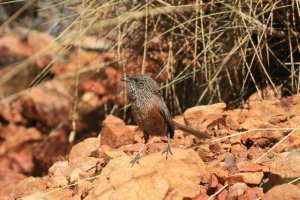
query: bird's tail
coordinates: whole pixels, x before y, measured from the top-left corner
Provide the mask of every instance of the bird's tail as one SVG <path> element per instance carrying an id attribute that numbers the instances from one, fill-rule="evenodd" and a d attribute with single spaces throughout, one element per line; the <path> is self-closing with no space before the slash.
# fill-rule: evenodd
<path id="1" fill-rule="evenodd" d="M 180 124 L 176 122 L 173 119 L 173 122 L 175 129 L 178 129 L 193 135 L 199 138 L 208 139 L 212 137 L 208 134 L 204 132 L 201 132 L 185 125 Z"/>

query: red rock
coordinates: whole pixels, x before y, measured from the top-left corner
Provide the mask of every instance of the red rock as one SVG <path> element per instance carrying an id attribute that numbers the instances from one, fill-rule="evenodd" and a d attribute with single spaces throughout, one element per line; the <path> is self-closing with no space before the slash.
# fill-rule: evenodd
<path id="1" fill-rule="evenodd" d="M 221 169 L 224 170 L 228 170 L 228 166 L 229 168 L 228 164 L 227 164 L 224 162 L 220 162 L 218 163 L 217 163 L 216 167 Z"/>
<path id="2" fill-rule="evenodd" d="M 227 181 L 232 184 L 235 183 L 239 182 L 243 182 L 248 184 L 259 185 L 261 182 L 264 175 L 263 172 L 246 172 L 242 173 L 238 173 L 231 175 L 227 178 Z"/>
<path id="3" fill-rule="evenodd" d="M 11 196 L 2 196 L 4 197 L 0 196 L 2 200 L 15 200 L 15 198 Z"/>
<path id="4" fill-rule="evenodd" d="M 69 164 L 68 161 L 60 161 L 56 162 L 50 167 L 48 171 L 49 175 L 53 176 L 62 175 L 63 175 L 66 170 L 67 169 Z"/>
<path id="5" fill-rule="evenodd" d="M 250 117 L 250 115 L 240 126 L 241 129 L 248 130 L 256 128 L 266 127 L 270 125 L 269 122 L 265 121 L 262 121 L 260 116 L 257 116 L 261 113 L 259 113 L 255 114 L 256 115 Z M 253 132 L 252 132 L 248 134 L 244 134 L 244 135 L 248 135 L 249 138 Z"/>
<path id="6" fill-rule="evenodd" d="M 197 195 L 191 200 L 208 200 L 209 196 L 207 194 L 203 193 Z"/>
<path id="7" fill-rule="evenodd" d="M 288 112 L 289 114 L 289 116 L 300 116 L 299 107 L 300 109 L 300 96 L 299 94 L 295 94 L 295 95 L 287 97 L 282 99 L 278 102 L 276 103 L 276 107 L 277 106 L 285 110 L 285 112 Z"/>
<path id="8" fill-rule="evenodd" d="M 224 103 L 218 103 L 218 104 L 203 106 L 198 106 L 188 109 L 184 112 L 184 120 L 187 125 L 194 128 L 199 130 L 200 131 L 207 131 L 207 129 L 216 125 L 221 122 L 224 122 L 224 118 L 223 113 L 226 106 L 226 104 Z"/>
<path id="9" fill-rule="evenodd" d="M 203 145 L 201 145 L 197 150 L 197 152 L 199 156 L 203 161 L 208 162 L 212 161 L 214 158 L 214 153 L 211 152 L 209 148 L 209 145 L 207 144 Z"/>
<path id="10" fill-rule="evenodd" d="M 17 184 L 15 186 L 13 194 L 14 194 L 14 197 L 18 199 L 19 198 L 30 195 L 38 191 L 42 191 L 42 190 L 46 189 L 46 187 L 47 179 L 37 178 L 32 177 L 28 177 Z"/>
<path id="11" fill-rule="evenodd" d="M 295 149 L 300 149 L 300 134 L 293 134 L 289 136 L 287 140 L 288 140 L 288 144 L 290 145 L 286 146 L 288 147 L 286 148 L 291 147 Z"/>
<path id="12" fill-rule="evenodd" d="M 264 195 L 262 199 L 265 200 L 279 200 L 277 199 L 286 200 L 299 200 L 300 194 L 300 190 L 299 186 L 296 186 L 292 184 L 281 184 L 283 185 L 279 185 L 272 188 Z"/>
<path id="13" fill-rule="evenodd" d="M 265 165 L 262 166 L 262 171 L 265 172 L 270 172 L 270 167 Z"/>
<path id="14" fill-rule="evenodd" d="M 105 150 L 104 153 L 104 160 L 108 161 L 107 162 L 112 159 L 115 158 L 122 156 L 126 156 L 125 152 L 121 150 L 117 149 L 117 150 L 112 149 L 114 150 Z"/>
<path id="15" fill-rule="evenodd" d="M 255 131 L 244 134 L 241 136 L 243 143 L 249 142 L 248 141 L 248 140 L 252 142 L 255 146 L 262 146 L 262 147 L 270 145 L 268 146 L 270 146 L 276 142 L 278 138 L 282 138 L 284 136 L 282 131 L 278 131 L 280 130 L 276 131 Z M 268 125 L 264 126 L 259 128 L 267 127 L 272 128 L 272 126 Z"/>
<path id="16" fill-rule="evenodd" d="M 280 115 L 272 117 L 269 119 L 269 123 L 273 124 L 273 125 L 283 122 L 287 120 L 287 116 L 285 115 Z"/>
<path id="17" fill-rule="evenodd" d="M 225 121 L 226 126 L 233 130 L 238 130 L 239 128 L 239 126 L 234 120 L 231 116 L 226 116 Z"/>
<path id="18" fill-rule="evenodd" d="M 228 192 L 228 190 L 226 189 L 222 190 L 217 196 L 218 200 L 227 200 Z"/>
<path id="19" fill-rule="evenodd" d="M 200 190 L 199 194 L 203 193 L 207 194 L 208 190 L 208 185 L 207 184 L 200 184 Z M 200 182 L 202 183 L 202 181 Z"/>
<path id="20" fill-rule="evenodd" d="M 270 168 L 270 173 L 280 176 L 281 179 L 287 178 L 291 178 L 292 179 L 300 177 L 300 157 L 299 155 L 295 155 L 295 156 L 292 155 L 286 158 L 277 158 L 272 162 L 271 162 L 269 166 Z"/>
<path id="21" fill-rule="evenodd" d="M 28 56 L 28 49 L 29 49 L 26 44 L 27 43 L 22 42 L 20 35 L 20 34 L 13 33 L 11 34 L 6 34 L 6 35 L 1 37 L 0 44 L 1 50 L 3 47 L 7 51 L 11 53 L 15 56 L 20 57 L 24 57 Z M 24 51 L 25 50 L 27 51 Z"/>
<path id="22" fill-rule="evenodd" d="M 23 174 L 9 170 L 10 171 L 4 171 L 2 167 L 1 169 L 0 174 L 1 179 L 0 180 L 0 198 L 3 199 L 4 197 L 8 197 L 10 195 L 14 200 L 12 193 L 13 192 L 16 185 L 20 182 L 26 178 Z"/>
<path id="23" fill-rule="evenodd" d="M 165 200 L 168 200 L 179 199 L 177 200 L 182 199 L 185 198 L 177 192 L 178 191 L 173 190 L 171 191 L 166 195 Z"/>
<path id="24" fill-rule="evenodd" d="M 255 147 L 250 147 L 252 148 L 248 149 L 247 159 L 250 160 L 254 161 L 255 160 L 260 157 L 263 153 L 262 151 L 259 151 L 259 149 Z"/>
<path id="25" fill-rule="evenodd" d="M 240 196 L 244 194 L 245 191 L 248 186 L 244 183 L 236 183 L 232 185 L 228 188 L 228 197 L 226 198 L 231 199 L 235 199 Z"/>
<path id="26" fill-rule="evenodd" d="M 231 144 L 226 143 L 222 143 L 222 145 L 221 143 L 222 149 L 229 150 L 231 148 Z"/>
<path id="27" fill-rule="evenodd" d="M 230 175 L 226 180 L 231 184 L 239 182 L 244 182 L 242 175 Z"/>
<path id="28" fill-rule="evenodd" d="M 62 122 L 69 118 L 69 111 L 71 110 L 71 106 L 73 101 L 73 95 L 70 85 L 65 82 L 66 81 L 51 80 L 42 85 L 43 86 L 33 88 L 30 93 L 26 95 L 22 102 L 23 109 L 22 114 L 30 120 L 36 121 L 46 125 L 49 127 L 55 127 Z"/>
<path id="29" fill-rule="evenodd" d="M 16 148 L 22 144 L 23 144 L 30 141 L 40 140 L 43 139 L 43 138 L 40 132 L 35 128 L 27 128 L 23 126 L 15 126 L 17 125 L 11 123 L 0 130 L 0 134 L 4 141 L 1 145 L 1 148 L 8 149 Z"/>
<path id="30" fill-rule="evenodd" d="M 19 102 L 12 102 L 9 104 L 0 104 L 0 115 L 2 119 L 8 122 L 19 123 L 25 123 L 25 120 L 21 114 L 22 110 L 21 106 Z"/>
<path id="31" fill-rule="evenodd" d="M 35 128 L 27 128 L 23 126 L 17 126 L 11 122 L 9 125 L 1 128 L 0 131 L 0 136 L 2 139 L 0 151 L 0 166 L 3 171 L 5 169 L 23 173 L 31 173 L 34 167 L 33 160 L 33 150 L 32 145 L 37 143 L 44 138 L 40 132 Z"/>
<path id="32" fill-rule="evenodd" d="M 26 196 L 26 199 L 43 199 L 47 200 L 65 199 L 71 200 L 69 199 L 75 200 L 79 200 L 77 195 L 73 195 L 73 190 L 68 188 L 61 189 L 57 190 L 54 190 L 53 188 L 48 188 L 48 189 L 31 194 L 33 195 Z"/>
<path id="33" fill-rule="evenodd" d="M 102 82 L 91 80 L 87 80 L 83 82 L 81 86 L 84 91 L 91 91 L 98 95 L 103 95 L 107 93 L 107 92 L 105 88 L 101 83 Z"/>
<path id="34" fill-rule="evenodd" d="M 76 182 L 80 180 L 82 180 L 88 177 L 88 174 L 81 169 L 80 168 L 76 168 L 74 169 L 70 172 L 69 179 L 70 183 L 72 183 Z"/>
<path id="35" fill-rule="evenodd" d="M 237 156 L 241 154 L 241 152 L 246 152 L 247 148 L 244 146 L 238 143 L 236 144 L 231 145 L 231 151 L 230 151 L 233 155 Z"/>
<path id="36" fill-rule="evenodd" d="M 162 152 L 164 149 L 165 151 L 166 146 L 166 143 L 158 142 L 160 143 L 155 142 L 157 143 L 149 143 L 147 146 L 147 153 L 151 153 L 149 154 L 153 153 Z"/>
<path id="37" fill-rule="evenodd" d="M 182 146 L 184 145 L 186 141 L 185 140 L 184 132 L 180 130 L 175 130 L 173 141 L 173 142 L 175 145 L 176 146 Z"/>
<path id="38" fill-rule="evenodd" d="M 211 174 L 208 184 L 208 188 L 214 188 L 218 185 L 218 181 L 217 177 L 213 174 Z"/>
<path id="39" fill-rule="evenodd" d="M 87 180 L 86 180 L 82 182 L 75 187 L 75 191 L 77 195 L 81 196 L 83 198 L 88 195 L 89 191 L 89 190 L 93 189 L 91 188 L 92 186 L 92 182 L 91 182 Z"/>
<path id="40" fill-rule="evenodd" d="M 52 188 L 56 188 L 63 187 L 68 185 L 68 181 L 66 176 L 61 175 L 57 175 L 57 176 L 50 177 L 49 181 L 47 183 L 47 187 Z"/>
<path id="41" fill-rule="evenodd" d="M 46 50 L 41 56 L 37 57 L 36 64 L 41 67 L 45 67 L 52 60 L 48 61 L 54 56 L 58 49 L 56 48 L 55 47 L 55 43 L 53 43 L 53 39 L 54 38 L 49 35 L 42 33 L 38 31 L 33 31 L 32 29 L 27 36 L 26 41 L 24 41 L 24 36 L 20 33 L 12 33 L 12 32 L 1 37 L 0 42 L 0 49 L 4 49 L 12 54 L 17 57 L 29 57 L 38 52 L 42 50 L 46 47 L 51 44 L 53 48 L 49 48 L 47 52 Z"/>
<path id="42" fill-rule="evenodd" d="M 173 120 L 174 121 L 181 124 L 185 124 L 184 116 L 182 115 L 178 115 L 174 117 Z"/>
<path id="43" fill-rule="evenodd" d="M 225 111 L 225 115 L 231 118 L 234 123 L 235 121 L 238 125 L 240 130 L 240 124 L 242 124 L 247 118 L 247 114 L 248 116 L 249 110 L 247 109 L 235 109 L 233 110 L 229 110 Z M 246 107 L 246 104 L 245 105 Z"/>
<path id="44" fill-rule="evenodd" d="M 185 138 L 184 144 L 185 148 L 191 147 L 194 143 L 195 139 L 195 136 L 191 135 L 187 135 Z"/>
<path id="45" fill-rule="evenodd" d="M 61 62 L 54 63 L 53 67 L 51 68 L 51 72 L 55 74 L 56 75 L 60 75 L 66 72 L 70 72 L 70 73 L 74 72 L 75 68 L 75 66 L 79 68 L 79 69 L 84 67 L 98 63 L 99 66 L 99 63 L 99 55 L 96 54 L 98 53 L 92 52 L 88 52 L 81 49 L 77 49 L 79 50 L 77 52 L 73 51 L 71 52 L 63 63 Z"/>
<path id="46" fill-rule="evenodd" d="M 200 188 L 199 184 L 201 180 L 206 173 L 206 166 L 197 155 L 195 151 L 191 149 L 182 150 L 182 149 L 173 148 L 173 155 L 170 156 L 166 162 L 165 156 L 163 156 L 160 152 L 148 155 L 142 158 L 137 165 L 131 166 L 130 162 L 133 156 L 122 156 L 110 160 L 97 179 L 93 181 L 93 188 L 85 199 L 87 200 L 96 199 L 144 199 L 150 196 L 154 199 L 165 199 L 169 193 L 176 194 L 182 198 L 185 197 L 193 198 L 195 195 L 200 193 Z"/>
<path id="47" fill-rule="evenodd" d="M 100 145 L 100 143 L 99 138 L 93 137 L 89 138 L 88 138 L 81 142 L 73 146 L 69 154 L 69 162 L 77 161 L 77 160 L 81 158 L 88 157 L 92 156 L 93 152 L 96 152 L 98 149 Z"/>
<path id="48" fill-rule="evenodd" d="M 133 132 L 134 136 L 134 143 L 143 143 L 144 141 L 143 134 L 139 127 L 134 125 L 126 125 L 126 127 L 127 127 Z"/>
<path id="49" fill-rule="evenodd" d="M 136 144 L 131 144 L 125 145 L 119 148 L 119 149 L 123 151 L 129 155 L 131 155 L 135 152 L 138 152 L 140 148 L 143 143 L 134 143 Z"/>
<path id="50" fill-rule="evenodd" d="M 134 141 L 134 134 L 125 124 L 122 120 L 112 115 L 109 115 L 102 123 L 102 129 L 100 133 L 101 135 L 101 145 L 104 144 L 108 145 L 112 148 L 117 148 L 124 145 L 133 143 Z"/>
<path id="51" fill-rule="evenodd" d="M 273 150 L 273 152 L 277 153 L 281 153 L 285 152 L 285 149 L 289 146 L 291 145 L 286 141 L 285 141 L 276 146 Z"/>
<path id="52" fill-rule="evenodd" d="M 241 136 L 235 136 L 237 137 L 232 137 L 229 139 L 232 145 L 233 144 L 241 144 Z"/>
<path id="53" fill-rule="evenodd" d="M 286 124 L 287 124 L 288 127 L 291 127 L 296 128 L 300 123 L 300 116 L 294 116 L 294 117 L 288 120 Z M 294 135 L 296 135 L 295 133 Z"/>
<path id="54" fill-rule="evenodd" d="M 253 172 L 262 171 L 262 166 L 258 164 L 251 162 L 238 162 L 236 165 L 238 170 L 242 172 Z"/>
<path id="55" fill-rule="evenodd" d="M 100 97 L 95 94 L 96 93 L 90 92 L 85 92 L 81 97 L 80 102 L 79 100 L 77 111 L 79 116 L 83 116 L 87 115 L 95 110 L 95 108 L 102 106 L 103 103 L 101 101 Z M 86 121 L 84 117 L 82 119 L 83 123 L 84 122 Z M 86 122 L 87 124 L 88 122 L 88 121 Z M 87 120 L 89 120 L 88 118 Z M 80 120 L 79 122 L 81 122 Z"/>
<path id="56" fill-rule="evenodd" d="M 104 154 L 105 151 L 108 150 L 110 151 L 111 149 L 111 147 L 107 145 L 100 145 L 100 146 L 96 152 L 95 153 L 95 157 L 99 158 L 103 158 Z"/>
<path id="57" fill-rule="evenodd" d="M 44 145 L 39 145 L 39 148 L 35 148 L 34 154 L 34 158 L 35 162 L 39 164 L 38 171 L 40 173 L 44 171 L 47 171 L 52 164 L 57 161 L 64 160 L 63 155 L 65 155 L 66 154 L 68 145 L 67 144 L 67 135 L 63 129 L 58 129 L 53 132 L 55 133 L 50 135 L 52 136 L 47 138 L 46 142 L 41 143 Z"/>
<path id="58" fill-rule="evenodd" d="M 23 148 L 22 151 L 18 152 L 10 152 L 8 155 L 10 163 L 10 167 L 15 171 L 21 172 L 24 173 L 30 173 L 33 171 L 34 167 L 33 158 L 33 153 L 31 148 L 30 150 L 30 146 L 29 143 L 27 148 Z"/>
<path id="59" fill-rule="evenodd" d="M 217 135 L 218 138 L 221 138 L 229 135 L 234 133 L 238 133 L 235 131 L 224 129 L 226 128 L 220 125 L 222 124 L 219 124 L 218 127 L 211 130 L 210 128 L 208 131 L 208 133 L 215 135 Z M 221 121 L 220 123 L 222 123 Z"/>
<path id="60" fill-rule="evenodd" d="M 286 109 L 278 104 L 281 101 L 276 99 L 274 100 L 255 101 L 249 101 L 250 113 L 249 113 L 251 117 L 254 116 L 262 116 L 262 113 L 264 117 L 259 119 L 261 119 L 261 121 L 265 121 L 268 122 L 270 118 L 274 117 L 275 116 L 285 115 L 286 113 Z"/>
<path id="61" fill-rule="evenodd" d="M 53 187 L 57 187 L 59 185 L 63 185 L 67 183 L 66 180 L 70 180 L 72 182 L 94 175 L 95 171 L 96 171 L 97 167 L 104 163 L 104 159 L 102 158 L 89 157 L 91 153 L 96 147 L 95 147 L 98 140 L 97 138 L 89 138 L 82 142 L 77 144 L 73 152 L 73 157 L 70 162 L 64 161 L 59 161 L 53 164 L 49 169 L 49 175 L 51 175 L 51 179 L 48 184 Z M 85 151 L 79 152 L 75 149 L 79 149 L 78 150 L 86 144 L 90 144 L 91 146 L 90 148 L 86 147 Z M 95 145 L 93 148 L 93 144 Z"/>
<path id="62" fill-rule="evenodd" d="M 213 174 L 219 179 L 217 180 L 223 184 L 228 176 L 229 174 L 229 172 L 221 169 L 219 168 L 208 166 L 207 165 L 206 171 L 207 169 L 207 174 L 204 175 L 206 176 L 204 176 L 202 181 L 203 183 L 207 183 L 209 182 L 210 174 Z"/>
<path id="63" fill-rule="evenodd" d="M 243 162 L 248 162 L 247 156 L 247 152 L 241 152 L 241 153 L 236 159 L 236 163 Z"/>
<path id="64" fill-rule="evenodd" d="M 221 151 L 221 145 L 217 143 L 211 143 L 210 145 L 209 143 L 209 148 L 211 152 L 216 153 L 220 153 Z"/>
<path id="65" fill-rule="evenodd" d="M 85 172 L 84 177 L 87 173 L 87 176 L 91 176 L 94 175 L 95 171 L 96 171 L 97 167 L 98 166 L 104 163 L 105 163 L 103 158 L 86 157 L 82 157 L 81 159 L 76 160 L 71 163 L 69 163 L 69 166 L 64 173 L 64 175 L 68 177 L 73 170 L 77 168 L 83 170 L 81 171 Z"/>
<path id="66" fill-rule="evenodd" d="M 263 193 L 262 188 L 256 187 L 252 187 L 254 188 L 247 187 L 244 194 L 238 197 L 238 200 L 251 200 L 255 199 L 262 198 L 264 194 Z"/>

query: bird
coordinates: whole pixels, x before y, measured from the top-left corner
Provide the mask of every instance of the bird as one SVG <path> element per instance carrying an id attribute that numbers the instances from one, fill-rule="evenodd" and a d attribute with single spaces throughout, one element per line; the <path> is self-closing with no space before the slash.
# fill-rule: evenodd
<path id="1" fill-rule="evenodd" d="M 157 82 L 149 76 L 145 74 L 136 74 L 131 76 L 123 77 L 121 80 L 125 82 L 127 86 L 128 93 L 128 97 L 131 104 L 132 113 L 134 120 L 139 127 L 143 131 L 144 144 L 140 148 L 137 154 L 134 159 L 130 162 L 132 166 L 139 161 L 142 156 L 142 152 L 149 139 L 149 136 L 167 136 L 167 147 L 162 153 L 166 153 L 166 159 L 168 159 L 169 154 L 173 154 L 171 149 L 171 145 L 170 141 L 174 136 L 175 128 L 179 129 L 203 139 L 210 138 L 209 134 L 202 132 L 196 130 L 173 121 L 169 111 L 164 101 L 162 96 L 162 92 Z"/>

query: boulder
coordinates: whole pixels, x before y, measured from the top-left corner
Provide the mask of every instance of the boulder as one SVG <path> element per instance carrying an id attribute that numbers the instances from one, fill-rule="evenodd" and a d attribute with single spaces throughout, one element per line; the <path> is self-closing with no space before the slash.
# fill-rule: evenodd
<path id="1" fill-rule="evenodd" d="M 109 115 L 102 123 L 102 129 L 100 133 L 101 135 L 101 145 L 105 144 L 111 147 L 112 148 L 118 148 L 125 145 L 134 143 L 135 136 L 134 132 L 125 125 L 124 121 L 112 115 Z"/>
<path id="2" fill-rule="evenodd" d="M 173 155 L 169 156 L 168 161 L 160 152 L 152 154 L 141 159 L 138 164 L 131 167 L 130 161 L 132 160 L 132 157 L 126 156 L 117 157 L 111 160 L 103 170 L 99 178 L 93 182 L 93 188 L 85 199 L 89 200 L 94 199 L 99 199 L 103 200 L 108 199 L 170 199 L 169 195 L 172 195 L 172 199 L 187 197 L 192 198 L 199 194 L 200 190 L 200 182 L 206 172 L 206 166 L 194 150 L 190 149 L 183 150 L 173 148 Z"/>

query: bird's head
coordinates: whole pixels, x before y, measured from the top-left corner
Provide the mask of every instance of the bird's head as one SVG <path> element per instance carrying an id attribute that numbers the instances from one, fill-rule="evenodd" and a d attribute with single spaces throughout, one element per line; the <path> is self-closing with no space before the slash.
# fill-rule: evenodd
<path id="1" fill-rule="evenodd" d="M 150 94 L 156 94 L 160 93 L 160 88 L 156 81 L 154 80 L 150 77 L 144 74 L 135 74 L 137 75 L 133 75 L 120 79 L 125 82 L 126 82 L 129 94 L 129 97 L 133 100 L 135 99 L 137 95 Z"/>

